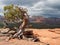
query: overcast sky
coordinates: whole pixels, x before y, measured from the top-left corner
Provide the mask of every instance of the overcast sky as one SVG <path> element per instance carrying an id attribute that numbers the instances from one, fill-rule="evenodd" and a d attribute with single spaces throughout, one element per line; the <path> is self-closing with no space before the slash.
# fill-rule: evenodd
<path id="1" fill-rule="evenodd" d="M 17 5 L 18 4 L 23 7 L 28 9 L 28 14 L 31 15 L 38 15 L 48 17 L 60 17 L 60 0 L 0 0 L 0 15 L 3 15 L 2 11 L 3 13 L 3 7 L 6 5 L 13 4 Z"/>

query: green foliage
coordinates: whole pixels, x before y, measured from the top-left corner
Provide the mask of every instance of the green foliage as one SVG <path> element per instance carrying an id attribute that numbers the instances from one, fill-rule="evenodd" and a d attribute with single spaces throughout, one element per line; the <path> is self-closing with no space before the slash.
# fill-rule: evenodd
<path id="1" fill-rule="evenodd" d="M 0 22 L 0 28 L 3 28 L 4 26 L 3 22 Z"/>
<path id="2" fill-rule="evenodd" d="M 8 6 L 6 6 L 4 7 L 4 11 L 8 10 L 13 9 L 14 5 L 12 4 Z"/>
<path id="3" fill-rule="evenodd" d="M 46 29 L 49 28 L 49 29 L 52 29 L 52 28 L 60 28 L 60 24 L 55 24 L 53 25 L 53 24 L 44 24 L 44 23 L 29 23 L 29 25 L 32 25 L 32 27 L 31 28 Z M 30 28 L 30 27 L 29 28 Z"/>
<path id="4" fill-rule="evenodd" d="M 49 24 L 37 23 L 30 23 L 27 25 L 32 25 L 32 27 L 27 26 L 29 27 L 26 28 L 36 28 L 40 29 L 43 28 L 41 29 L 45 28 L 43 29 L 47 28 L 45 29 L 50 28 L 60 28 L 60 23 L 59 25 L 55 24 L 53 25 Z M 15 27 L 19 27 L 20 26 L 22 22 L 20 23 L 10 23 L 9 22 L 8 27 L 12 28 Z M 3 22 L 0 22 L 0 28 L 3 28 L 4 26 Z"/>
<path id="5" fill-rule="evenodd" d="M 16 21 L 20 19 L 23 19 L 24 11 L 26 14 L 26 11 L 24 9 L 17 6 L 15 6 L 12 4 L 8 6 L 5 6 L 4 9 L 4 15 L 6 19 L 6 20 L 11 21 L 17 20 Z"/>

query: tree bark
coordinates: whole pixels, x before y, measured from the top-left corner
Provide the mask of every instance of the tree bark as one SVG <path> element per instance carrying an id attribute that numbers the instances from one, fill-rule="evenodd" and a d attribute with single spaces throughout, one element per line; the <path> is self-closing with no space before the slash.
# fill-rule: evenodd
<path id="1" fill-rule="evenodd" d="M 23 21 L 21 25 L 19 26 L 19 30 L 16 34 L 15 33 L 13 37 L 15 38 L 16 37 L 21 37 L 19 36 L 23 35 L 23 33 L 25 30 L 25 28 L 28 22 L 28 17 L 26 12 L 26 15 L 23 15 Z"/>

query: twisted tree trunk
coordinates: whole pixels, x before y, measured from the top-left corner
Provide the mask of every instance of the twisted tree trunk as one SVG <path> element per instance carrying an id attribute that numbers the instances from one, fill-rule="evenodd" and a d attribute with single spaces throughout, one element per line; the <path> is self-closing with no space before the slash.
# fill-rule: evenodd
<path id="1" fill-rule="evenodd" d="M 19 27 L 19 31 L 16 33 L 15 33 L 13 37 L 19 37 L 19 39 L 21 35 L 23 35 L 24 30 L 25 32 L 25 28 L 28 22 L 28 16 L 26 12 L 26 15 L 23 15 L 23 21 L 21 25 Z"/>

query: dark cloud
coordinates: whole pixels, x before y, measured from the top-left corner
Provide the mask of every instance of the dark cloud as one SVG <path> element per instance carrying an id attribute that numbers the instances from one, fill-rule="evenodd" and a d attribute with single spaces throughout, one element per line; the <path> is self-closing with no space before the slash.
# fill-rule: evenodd
<path id="1" fill-rule="evenodd" d="M 60 0 L 3 0 L 1 1 L 3 5 L 16 4 L 23 5 L 21 6 L 26 6 L 28 9 L 28 13 L 31 15 L 39 15 L 47 17 L 60 17 Z"/>
<path id="2" fill-rule="evenodd" d="M 60 0 L 45 0 L 45 1 L 41 1 L 37 3 L 32 7 L 36 9 L 39 9 L 39 10 L 35 10 L 37 13 L 35 13 L 36 15 L 41 15 L 46 17 L 60 17 Z M 40 12 L 39 14 L 38 12 Z M 39 11 L 40 10 L 40 11 Z M 38 12 L 37 11 L 38 11 Z M 34 14 L 34 13 L 33 14 Z"/>

